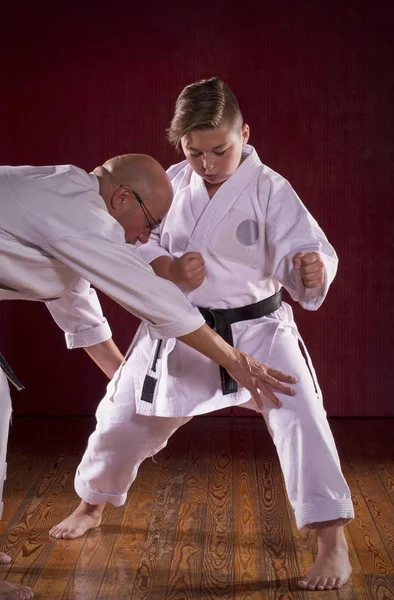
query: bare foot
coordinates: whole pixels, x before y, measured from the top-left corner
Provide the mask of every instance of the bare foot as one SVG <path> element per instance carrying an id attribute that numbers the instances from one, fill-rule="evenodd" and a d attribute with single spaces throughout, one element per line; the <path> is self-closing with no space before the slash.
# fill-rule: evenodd
<path id="1" fill-rule="evenodd" d="M 0 600 L 29 600 L 33 598 L 34 594 L 30 587 L 25 586 L 4 581 L 0 581 Z"/>
<path id="2" fill-rule="evenodd" d="M 348 549 L 342 525 L 338 525 L 338 521 L 331 521 L 333 522 L 318 523 L 317 528 L 318 554 L 315 563 L 306 575 L 299 580 L 297 584 L 299 588 L 309 590 L 329 590 L 341 588 L 349 579 L 351 572 L 351 567 L 348 556 Z"/>
<path id="3" fill-rule="evenodd" d="M 95 505 L 91 505 L 82 500 L 80 504 L 75 511 L 59 524 L 52 528 L 49 533 L 53 538 L 74 539 L 83 535 L 86 531 L 100 526 L 102 514 L 105 504 Z"/>
<path id="4" fill-rule="evenodd" d="M 0 564 L 7 564 L 11 562 L 11 557 L 3 552 L 0 551 Z"/>

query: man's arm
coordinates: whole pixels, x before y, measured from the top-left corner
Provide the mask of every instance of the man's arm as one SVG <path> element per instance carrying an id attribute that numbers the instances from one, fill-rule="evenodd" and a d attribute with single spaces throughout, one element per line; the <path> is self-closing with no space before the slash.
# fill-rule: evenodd
<path id="1" fill-rule="evenodd" d="M 278 407 L 283 405 L 273 393 L 271 387 L 287 395 L 294 396 L 296 392 L 284 383 L 296 383 L 297 379 L 289 375 L 285 374 L 262 363 L 229 345 L 229 344 L 206 324 L 193 332 L 183 336 L 179 336 L 178 339 L 223 366 L 234 380 L 247 389 L 258 406 L 264 408 L 259 391 Z"/>
<path id="2" fill-rule="evenodd" d="M 84 348 L 84 349 L 90 357 L 108 377 L 110 380 L 112 378 L 124 359 L 124 358 L 112 338 L 106 341 Z"/>

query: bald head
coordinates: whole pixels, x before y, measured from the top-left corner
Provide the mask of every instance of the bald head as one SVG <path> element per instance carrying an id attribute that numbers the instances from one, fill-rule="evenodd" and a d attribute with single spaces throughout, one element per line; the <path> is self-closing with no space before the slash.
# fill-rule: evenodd
<path id="1" fill-rule="evenodd" d="M 97 168 L 94 172 L 98 171 L 107 173 L 107 181 L 110 181 L 113 186 L 117 187 L 122 185 L 127 186 L 137 191 L 144 200 L 148 197 L 152 198 L 152 202 L 156 204 L 162 201 L 169 201 L 168 209 L 172 199 L 172 188 L 167 176 L 163 168 L 156 160 L 149 156 L 144 154 L 126 154 L 108 159 L 102 166 Z"/>
<path id="2" fill-rule="evenodd" d="M 103 198 L 111 215 L 124 227 L 127 234 L 127 228 L 131 222 L 130 217 L 134 214 L 136 223 L 141 216 L 142 210 L 132 192 L 137 192 L 145 206 L 156 221 L 160 222 L 168 211 L 172 201 L 173 193 L 171 184 L 162 166 L 150 156 L 142 154 L 127 154 L 108 159 L 102 166 L 95 168 L 94 172 L 99 179 L 100 187 L 100 194 Z M 127 217 L 127 225 L 124 217 Z M 134 233 L 133 229 L 133 239 L 135 239 Z M 137 239 L 141 238 L 137 234 Z"/>

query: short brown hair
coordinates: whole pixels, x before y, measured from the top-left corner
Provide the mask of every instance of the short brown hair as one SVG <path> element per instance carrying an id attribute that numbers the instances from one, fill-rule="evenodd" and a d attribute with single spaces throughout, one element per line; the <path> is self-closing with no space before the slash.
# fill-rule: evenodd
<path id="1" fill-rule="evenodd" d="M 242 127 L 243 119 L 237 99 L 229 87 L 217 77 L 199 81 L 185 87 L 179 96 L 176 102 L 174 115 L 167 133 L 170 143 L 178 148 L 182 137 L 190 131 L 198 129 L 210 129 L 220 127 Z"/>

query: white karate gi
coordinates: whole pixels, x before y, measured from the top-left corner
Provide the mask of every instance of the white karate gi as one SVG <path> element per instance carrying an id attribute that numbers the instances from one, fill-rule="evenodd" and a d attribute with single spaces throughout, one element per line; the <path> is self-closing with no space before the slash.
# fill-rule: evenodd
<path id="1" fill-rule="evenodd" d="M 323 301 L 337 268 L 337 256 L 322 231 L 286 180 L 262 164 L 253 147 L 246 146 L 247 157 L 232 176 L 224 183 L 210 201 L 204 182 L 185 161 L 170 168 L 168 172 L 175 192 L 174 202 L 158 234 L 151 235 L 150 241 L 138 249 L 149 263 L 161 255 L 177 258 L 190 251 L 201 252 L 205 261 L 205 280 L 197 289 L 184 292 L 193 305 L 211 308 L 232 308 L 255 303 L 274 294 L 283 286 L 305 309 L 316 310 Z M 142 324 L 133 343 L 128 360 L 117 373 L 97 411 L 97 425 L 76 475 L 75 484 L 77 493 L 90 504 L 109 502 L 117 506 L 125 502 L 127 490 L 135 478 L 140 462 L 164 447 L 170 434 L 193 416 L 230 406 L 241 405 L 256 409 L 247 390 L 241 388 L 234 394 L 222 395 L 219 368 L 215 363 L 174 339 L 165 340 L 153 372 L 152 368 L 157 346 L 150 340 L 146 325 Z M 284 406 L 278 410 L 268 401 L 264 402 L 263 415 L 276 445 L 290 499 L 300 528 L 311 526 L 316 522 L 341 518 L 349 521 L 354 515 L 349 489 L 341 472 L 338 456 L 323 406 L 321 393 L 310 359 L 306 362 L 300 349 L 301 340 L 289 304 L 283 303 L 281 308 L 267 316 L 233 324 L 232 329 L 235 347 L 274 367 L 298 377 L 297 396 L 289 397 L 279 393 Z M 299 273 L 293 270 L 292 257 L 298 252 L 320 252 L 325 266 L 325 283 L 321 290 L 305 290 Z M 140 399 L 146 374 L 159 378 L 152 403 Z"/>
<path id="2" fill-rule="evenodd" d="M 109 213 L 99 193 L 99 183 L 96 176 L 72 165 L 42 167 L 0 167 L 0 300 L 19 299 L 45 302 L 55 321 L 64 331 L 68 348 L 86 347 L 108 340 L 112 332 L 102 313 L 96 293 L 90 286 L 90 282 L 136 316 L 146 320 L 150 336 L 156 338 L 185 335 L 199 328 L 205 322 L 198 310 L 193 308 L 176 286 L 155 276 L 151 268 L 140 256 L 136 247 L 125 242 L 124 230 Z M 11 405 L 7 380 L 0 369 L 0 502 L 6 470 L 6 451 Z"/>

